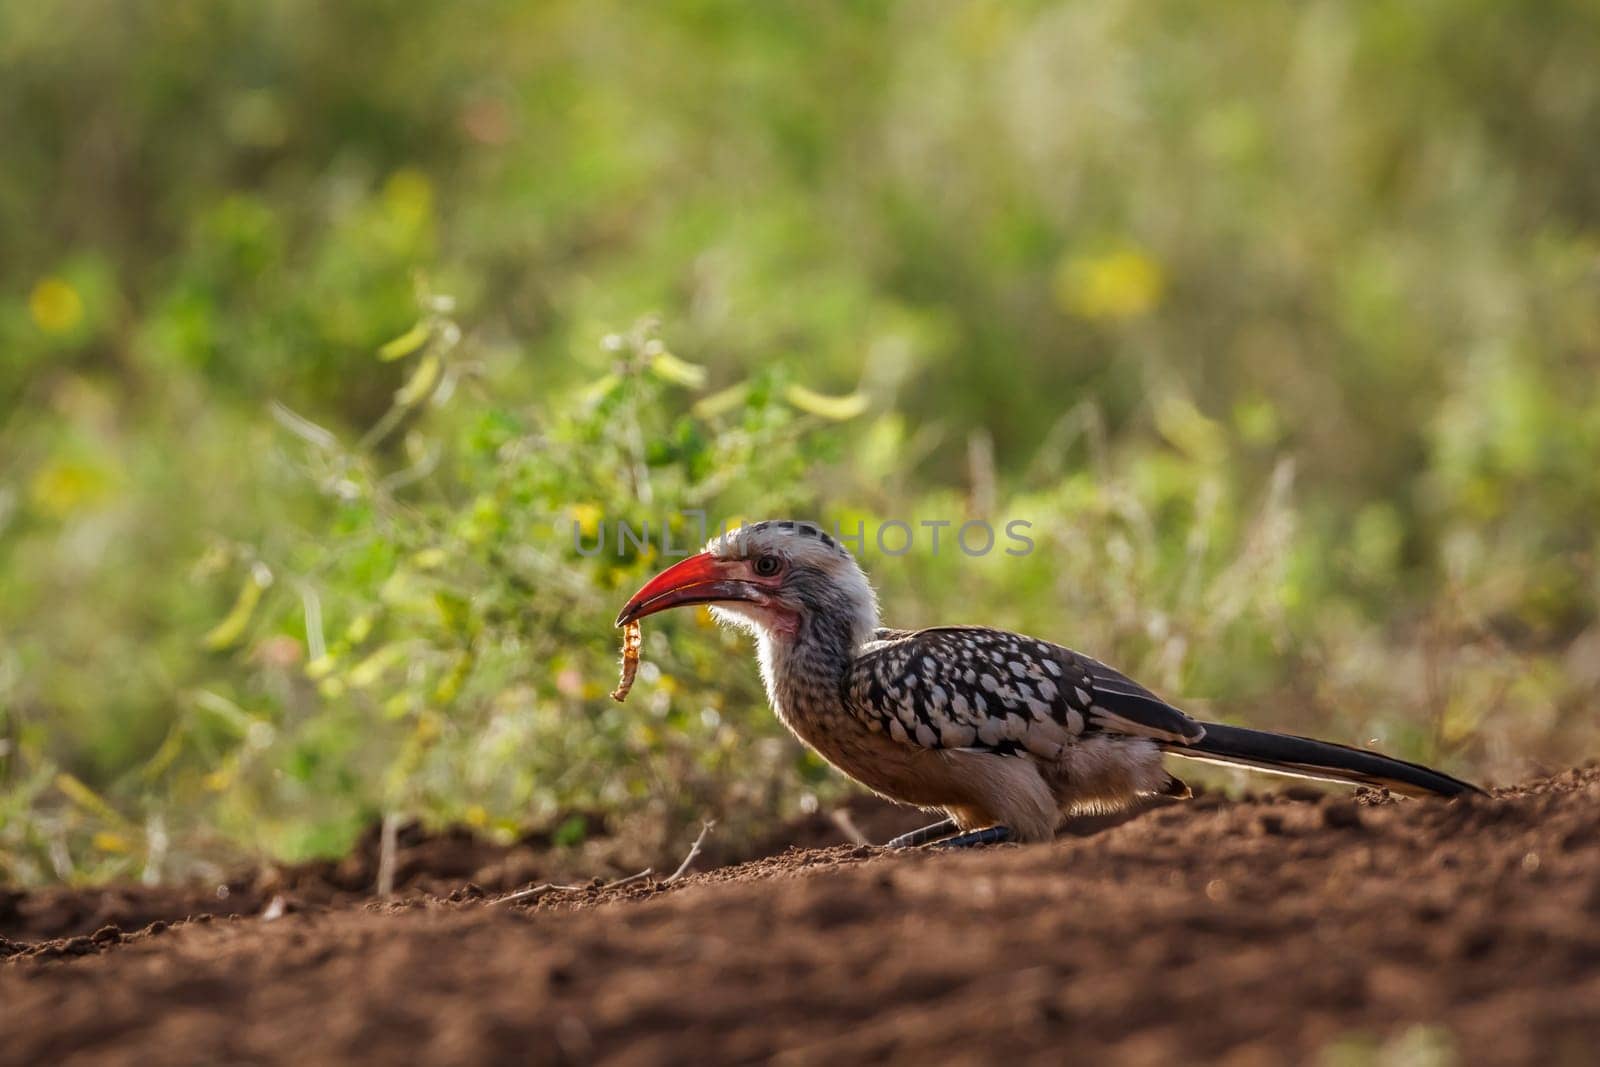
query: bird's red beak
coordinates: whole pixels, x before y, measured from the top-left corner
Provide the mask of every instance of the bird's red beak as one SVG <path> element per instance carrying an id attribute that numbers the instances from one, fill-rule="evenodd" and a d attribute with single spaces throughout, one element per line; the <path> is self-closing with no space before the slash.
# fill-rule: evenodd
<path id="1" fill-rule="evenodd" d="M 746 562 L 720 560 L 709 553 L 701 553 L 681 561 L 652 578 L 627 603 L 617 617 L 615 625 L 619 627 L 649 615 L 680 606 L 739 600 L 760 603 L 768 599 L 763 585 L 753 577 Z"/>

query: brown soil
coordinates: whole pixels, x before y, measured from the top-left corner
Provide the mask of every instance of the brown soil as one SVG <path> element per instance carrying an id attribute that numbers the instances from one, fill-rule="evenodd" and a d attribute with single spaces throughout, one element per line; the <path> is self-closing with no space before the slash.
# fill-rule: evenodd
<path id="1" fill-rule="evenodd" d="M 1321 1055 L 1476 1063 L 1592 1063 L 1600 1046 L 1600 767 L 1586 767 L 1481 800 L 1392 802 L 1303 790 L 1237 802 L 1209 795 L 1050 845 L 945 854 L 826 844 L 856 830 L 876 836 L 914 824 L 917 816 L 854 803 L 844 821 L 817 817 L 788 835 L 808 847 L 663 883 L 657 876 L 501 897 L 511 889 L 561 878 L 562 853 L 532 841 L 497 850 L 463 835 L 402 834 L 394 900 L 369 899 L 376 838 L 343 863 L 274 871 L 217 888 L 9 894 L 0 906 L 0 1062 L 518 1061 L 1059 1062 L 1314 1062 Z"/>

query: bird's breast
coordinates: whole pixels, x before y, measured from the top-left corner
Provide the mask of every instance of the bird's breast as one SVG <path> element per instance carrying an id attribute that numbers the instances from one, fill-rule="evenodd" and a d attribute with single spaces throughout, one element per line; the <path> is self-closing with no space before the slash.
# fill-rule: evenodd
<path id="1" fill-rule="evenodd" d="M 943 751 L 902 744 L 851 711 L 837 692 L 828 695 L 814 690 L 775 694 L 774 711 L 795 736 L 837 770 L 880 795 L 904 803 L 929 807 L 961 802 L 970 792 Z"/>

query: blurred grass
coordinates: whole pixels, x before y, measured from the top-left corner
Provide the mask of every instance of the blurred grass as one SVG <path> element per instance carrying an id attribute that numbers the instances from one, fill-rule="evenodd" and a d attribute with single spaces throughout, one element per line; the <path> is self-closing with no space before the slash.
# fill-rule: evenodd
<path id="1" fill-rule="evenodd" d="M 1466 772 L 1507 777 L 1596 752 L 1600 371 L 1600 14 L 1593 5 L 1061 3 L 538 3 L 95 2 L 0 6 L 0 552 L 0 880 L 180 875 L 237 854 L 337 851 L 365 820 L 398 808 L 494 828 L 600 807 L 633 832 L 671 838 L 710 814 L 742 833 L 838 786 L 776 730 L 735 641 L 683 618 L 649 632 L 641 687 L 626 709 L 610 706 L 614 608 L 653 560 L 578 557 L 565 524 L 704 507 L 714 516 L 807 513 L 828 520 L 1018 518 L 1033 521 L 1040 550 L 1025 559 L 867 555 L 893 621 L 1010 624 L 1090 649 L 1208 712 L 1383 745 Z"/>

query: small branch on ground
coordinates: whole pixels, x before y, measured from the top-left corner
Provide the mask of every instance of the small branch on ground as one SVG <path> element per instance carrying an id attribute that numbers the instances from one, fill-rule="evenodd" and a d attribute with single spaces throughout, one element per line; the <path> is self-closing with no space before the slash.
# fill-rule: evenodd
<path id="1" fill-rule="evenodd" d="M 399 817 L 395 812 L 386 813 L 381 826 L 379 862 L 378 866 L 376 892 L 380 898 L 389 896 L 394 888 Z"/>
<path id="2" fill-rule="evenodd" d="M 597 889 L 608 889 L 626 886 L 651 877 L 654 873 L 653 868 L 647 868 L 639 872 L 601 884 L 576 885 L 553 883 L 544 883 L 516 891 L 487 902 L 489 906 L 507 905 L 533 902 L 550 893 L 580 892 Z"/>
<path id="3" fill-rule="evenodd" d="M 651 877 L 654 873 L 653 868 L 647 868 L 635 874 L 617 879 L 602 886 L 599 888 L 606 889 L 623 887 Z"/>
<path id="4" fill-rule="evenodd" d="M 532 901 L 536 900 L 548 893 L 553 892 L 580 891 L 585 887 L 552 883 L 544 883 L 511 893 L 491 901 L 490 905 L 501 905 Z"/>
<path id="5" fill-rule="evenodd" d="M 867 845 L 871 843 L 863 832 L 856 825 L 848 810 L 841 808 L 837 808 L 830 811 L 829 818 L 845 837 L 854 845 Z"/>
<path id="6" fill-rule="evenodd" d="M 715 820 L 703 822 L 701 831 L 693 843 L 688 853 L 675 871 L 664 880 L 663 884 L 671 884 L 686 874 L 693 862 L 698 858 L 701 853 L 704 842 L 715 825 Z"/>

